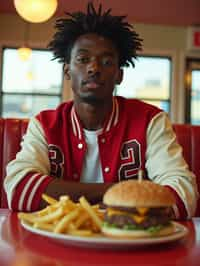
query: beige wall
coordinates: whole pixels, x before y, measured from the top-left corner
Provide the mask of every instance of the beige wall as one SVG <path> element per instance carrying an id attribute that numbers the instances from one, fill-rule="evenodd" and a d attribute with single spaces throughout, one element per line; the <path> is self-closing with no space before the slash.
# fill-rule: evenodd
<path id="1" fill-rule="evenodd" d="M 135 24 L 135 28 L 143 40 L 144 48 L 142 54 L 157 55 L 166 55 L 171 56 L 173 61 L 172 94 L 172 122 L 183 122 L 184 112 L 184 69 L 185 57 L 190 56 L 200 58 L 200 52 L 191 52 L 187 50 L 187 28 L 179 27 L 141 24 Z M 13 15 L 0 15 L 0 53 L 3 46 L 17 47 L 23 44 L 24 39 L 25 23 L 20 17 Z M 50 40 L 54 32 L 53 28 L 55 20 L 51 18 L 48 22 L 39 24 L 29 24 L 29 45 L 34 48 L 45 48 Z M 72 96 L 69 83 L 64 81 L 63 100 L 71 98 Z"/>

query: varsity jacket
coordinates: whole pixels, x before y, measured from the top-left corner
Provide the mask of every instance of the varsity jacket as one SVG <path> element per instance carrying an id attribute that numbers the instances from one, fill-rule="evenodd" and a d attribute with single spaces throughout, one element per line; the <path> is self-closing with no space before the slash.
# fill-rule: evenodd
<path id="1" fill-rule="evenodd" d="M 177 203 L 174 207 L 177 218 L 182 218 L 191 217 L 195 211 L 198 192 L 194 175 L 188 169 L 188 167 L 182 156 L 182 149 L 176 141 L 176 137 L 173 131 L 167 115 L 161 110 L 153 106 L 134 99 L 125 99 L 121 97 L 113 97 L 113 107 L 104 124 L 102 132 L 98 137 L 98 144 L 104 182 L 116 182 L 132 178 L 137 178 L 137 173 L 139 169 L 143 169 L 147 173 L 146 177 L 155 182 L 169 187 L 176 197 Z M 31 119 L 26 134 L 22 143 L 22 150 L 17 154 L 16 159 L 9 163 L 7 167 L 7 176 L 4 183 L 10 209 L 21 211 L 33 211 L 38 209 L 42 194 L 45 190 L 48 184 L 55 178 L 71 181 L 79 182 L 87 145 L 84 137 L 83 128 L 74 108 L 73 101 L 59 105 L 58 109 L 42 111 L 35 117 Z"/>

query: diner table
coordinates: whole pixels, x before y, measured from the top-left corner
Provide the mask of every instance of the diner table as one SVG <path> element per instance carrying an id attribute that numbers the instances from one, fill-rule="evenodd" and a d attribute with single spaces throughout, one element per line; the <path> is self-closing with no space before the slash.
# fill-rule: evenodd
<path id="1" fill-rule="evenodd" d="M 17 216 L 17 213 L 4 209 L 0 209 L 0 266 L 84 266 L 94 265 L 99 266 L 107 266 L 112 265 L 119 266 L 134 265 L 141 266 L 145 265 L 182 266 L 200 266 L 200 218 L 194 218 L 191 220 L 183 221 L 180 223 L 189 229 L 187 235 L 182 238 L 175 241 L 153 245 L 148 245 L 134 246 L 131 248 L 120 249 L 110 248 L 99 248 L 95 246 L 85 246 L 80 247 L 58 242 L 52 239 L 36 234 L 25 229 L 21 224 Z"/>

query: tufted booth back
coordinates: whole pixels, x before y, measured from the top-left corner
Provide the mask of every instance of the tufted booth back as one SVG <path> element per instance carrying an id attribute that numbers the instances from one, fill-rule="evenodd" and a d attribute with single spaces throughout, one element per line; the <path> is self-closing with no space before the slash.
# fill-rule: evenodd
<path id="1" fill-rule="evenodd" d="M 7 202 L 5 193 L 3 189 L 3 181 L 6 174 L 6 166 L 8 162 L 15 158 L 16 153 L 20 150 L 20 143 L 25 132 L 28 124 L 28 119 L 10 119 L 12 118 L 6 119 L 0 118 L 0 207 L 7 207 Z"/>
<path id="2" fill-rule="evenodd" d="M 183 148 L 183 153 L 184 157 L 190 168 L 196 176 L 197 178 L 198 191 L 200 192 L 200 126 L 195 125 L 183 124 L 174 124 L 173 127 L 176 133 L 178 142 Z M 199 198 L 196 212 L 196 216 L 200 216 L 200 198 Z"/>
<path id="3" fill-rule="evenodd" d="M 5 192 L 3 190 L 3 180 L 5 176 L 5 169 L 7 164 L 10 160 L 14 159 L 16 154 L 20 149 L 20 143 L 23 136 L 26 130 L 28 122 L 28 119 L 5 119 L 1 118 L 0 121 L 0 207 L 7 207 L 7 204 Z M 178 142 L 182 145 L 183 149 L 183 154 L 185 159 L 189 165 L 191 170 L 196 174 L 197 178 L 198 185 L 198 189 L 200 192 L 200 126 L 195 126 L 183 124 L 174 124 L 173 126 L 176 133 Z M 200 199 L 199 199 L 197 211 L 196 215 L 200 217 Z"/>

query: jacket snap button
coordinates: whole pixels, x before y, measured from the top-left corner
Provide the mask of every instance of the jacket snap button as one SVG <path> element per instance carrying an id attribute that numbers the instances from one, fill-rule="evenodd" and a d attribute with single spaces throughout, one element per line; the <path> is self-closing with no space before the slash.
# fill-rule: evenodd
<path id="1" fill-rule="evenodd" d="M 104 171 L 107 173 L 111 170 L 110 169 L 109 167 L 105 167 Z"/>
<path id="2" fill-rule="evenodd" d="M 83 148 L 83 144 L 81 143 L 79 143 L 78 146 L 79 149 L 82 149 Z"/>
<path id="3" fill-rule="evenodd" d="M 78 178 L 78 174 L 76 173 L 73 174 L 74 179 L 77 179 Z"/>
<path id="4" fill-rule="evenodd" d="M 101 141 L 103 143 L 105 143 L 106 139 L 105 141 L 105 138 L 102 138 Z"/>

